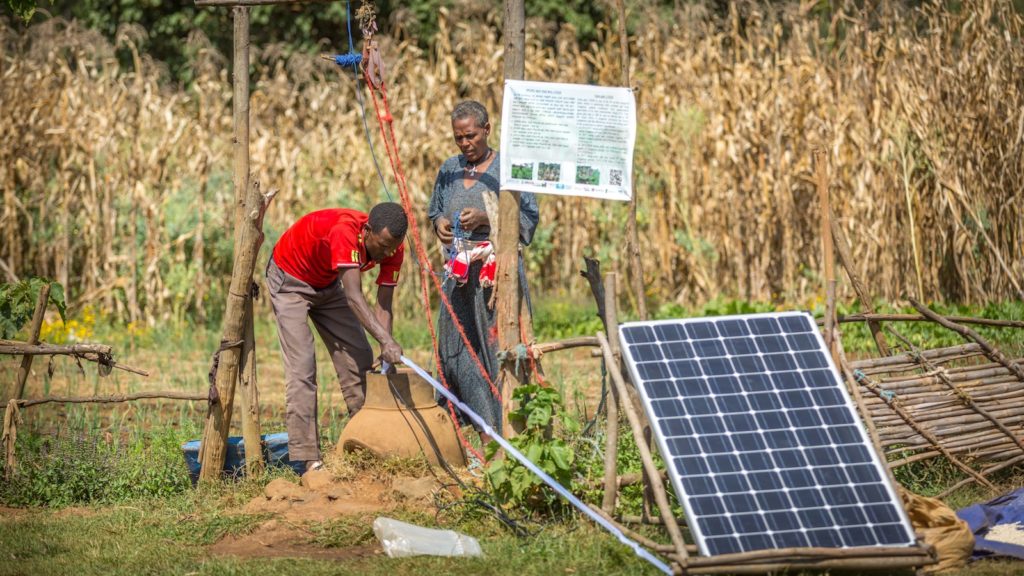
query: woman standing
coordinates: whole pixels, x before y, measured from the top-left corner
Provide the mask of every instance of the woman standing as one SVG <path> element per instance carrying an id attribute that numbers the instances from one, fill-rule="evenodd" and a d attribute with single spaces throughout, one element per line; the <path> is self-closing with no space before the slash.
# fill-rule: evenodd
<path id="1" fill-rule="evenodd" d="M 448 278 L 443 287 L 456 317 L 454 321 L 445 305 L 440 308 L 438 325 L 441 368 L 452 391 L 496 431 L 501 433 L 501 399 L 496 397 L 468 351 L 455 325 L 456 320 L 461 324 L 472 348 L 494 383 L 498 375 L 497 336 L 494 310 L 488 306 L 493 288 L 486 278 L 481 283 L 481 272 L 489 252 L 484 243 L 495 241 L 490 234 L 492 221 L 497 222 L 497 196 L 499 189 L 499 153 L 487 144 L 491 128 L 486 108 L 475 100 L 458 103 L 451 114 L 453 137 L 461 153 L 446 160 L 437 176 L 427 212 L 436 235 L 449 252 L 454 249 L 470 262 L 468 272 L 458 279 Z M 529 245 L 539 219 L 537 201 L 532 193 L 522 193 L 520 203 L 520 244 Z M 519 263 L 520 288 L 529 305 L 525 275 L 520 254 Z M 479 430 L 484 445 L 491 440 Z"/>

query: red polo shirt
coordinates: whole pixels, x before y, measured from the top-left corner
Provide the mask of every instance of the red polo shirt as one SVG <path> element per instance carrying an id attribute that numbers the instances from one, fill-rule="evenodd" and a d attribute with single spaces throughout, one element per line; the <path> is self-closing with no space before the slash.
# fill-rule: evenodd
<path id="1" fill-rule="evenodd" d="M 304 215 L 284 233 L 273 250 L 273 258 L 278 267 L 287 273 L 317 289 L 326 288 L 338 278 L 338 268 L 358 267 L 362 271 L 367 271 L 379 263 L 369 259 L 363 241 L 363 227 L 368 221 L 368 215 L 357 210 L 345 209 L 324 209 Z M 404 255 L 404 244 L 401 244 L 394 254 L 380 262 L 380 269 L 376 283 L 380 286 L 393 286 L 397 284 Z"/>

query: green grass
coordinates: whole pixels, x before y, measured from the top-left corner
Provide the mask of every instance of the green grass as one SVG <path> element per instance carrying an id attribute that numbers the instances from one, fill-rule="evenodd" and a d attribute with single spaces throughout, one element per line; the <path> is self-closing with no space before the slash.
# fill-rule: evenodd
<path id="1" fill-rule="evenodd" d="M 519 539 L 498 528 L 492 520 L 475 520 L 448 527 L 478 536 L 486 555 L 482 558 L 429 558 L 388 559 L 380 557 L 339 562 L 303 559 L 239 559 L 209 556 L 203 547 L 228 534 L 246 534 L 267 520 L 264 516 L 222 514 L 216 493 L 201 493 L 107 508 L 94 508 L 58 517 L 38 510 L 12 519 L 0 520 L 0 541 L 5 551 L 0 574 L 74 574 L 78 575 L 147 574 L 349 574 L 384 575 L 433 573 L 438 574 L 653 574 L 658 573 L 607 534 L 584 523 L 568 522 L 547 526 L 540 535 Z M 375 540 L 365 526 L 344 520 L 307 526 L 310 543 L 323 547 L 350 546 Z M 427 525 L 433 520 L 423 515 L 408 519 Z"/>
<path id="2" fill-rule="evenodd" d="M 234 559 L 210 556 L 204 548 L 226 536 L 250 533 L 269 517 L 241 514 L 239 509 L 275 477 L 292 477 L 290 472 L 279 470 L 257 478 L 192 490 L 181 456 L 180 443 L 200 436 L 205 407 L 137 403 L 126 421 L 127 408 L 72 406 L 47 410 L 29 408 L 18 438 L 19 473 L 10 481 L 0 484 L 0 504 L 11 506 L 49 506 L 0 517 L 0 574 L 372 574 L 471 573 L 504 574 L 654 574 L 654 570 L 611 536 L 573 515 L 532 519 L 526 524 L 536 535 L 518 539 L 480 509 L 470 505 L 453 507 L 436 517 L 422 512 L 398 510 L 396 517 L 426 526 L 443 525 L 480 538 L 486 555 L 484 559 L 442 558 L 323 560 Z M 166 389 L 205 390 L 205 361 L 184 369 L 182 359 L 208 356 L 220 338 L 218 326 L 201 329 L 171 324 L 129 334 L 123 327 L 98 323 L 93 339 L 123 350 L 139 350 L 167 375 Z M 540 342 L 593 333 L 602 328 L 593 305 L 547 299 L 535 305 L 535 330 Z M 335 548 L 376 542 L 369 527 L 373 517 L 355 516 L 302 526 L 312 546 Z M 603 424 L 590 437 L 569 438 L 578 462 L 576 489 L 588 502 L 599 502 L 600 492 L 592 487 L 603 476 Z M 898 468 L 896 478 L 915 494 L 934 495 L 963 477 L 963 473 L 939 458 Z M 599 386 L 598 363 L 587 373 L 555 359 L 546 360 L 549 376 L 564 394 L 566 408 L 583 422 L 580 389 Z M 321 352 L 319 369 L 326 441 L 336 438 L 345 420 L 329 362 Z M 722 300 L 693 310 L 667 305 L 655 311 L 658 318 L 688 317 L 776 310 L 775 304 Z M 958 335 L 929 323 L 899 323 L 899 330 L 922 348 L 962 343 Z M 975 309 L 934 305 L 942 314 L 1024 319 L 1024 303 L 1010 302 Z M 46 375 L 45 394 L 89 394 L 110 388 L 96 377 L 94 367 L 86 365 L 85 375 L 65 375 L 67 389 L 53 389 Z M 259 314 L 257 332 L 263 364 L 280 361 L 273 319 Z M 977 328 L 979 332 L 1013 355 L 1024 349 L 1024 330 Z M 621 428 L 619 473 L 640 471 L 640 458 L 627 427 Z M 873 344 L 864 325 L 844 324 L 843 329 L 847 350 L 873 354 Z M 1016 574 L 1019 565 L 984 561 L 961 573 L 974 576 Z M 944 500 L 956 509 L 992 496 L 970 485 Z M 639 514 L 641 502 L 640 486 L 624 488 L 619 505 L 623 514 Z M 425 327 L 403 321 L 403 337 L 426 348 L 430 340 Z M 113 388 L 122 393 L 136 390 L 137 379 L 114 372 Z M 992 478 L 1007 489 L 1022 483 L 1019 467 Z M 264 422 L 266 431 L 281 428 L 283 410 Z M 644 533 L 664 540 L 658 529 L 644 529 Z M 913 310 L 878 307 L 884 312 L 909 312 Z M 283 386 L 280 382 L 261 381 L 262 386 Z M 83 506 L 66 512 L 53 511 L 71 506 Z M 590 417 L 595 406 L 585 407 Z"/>

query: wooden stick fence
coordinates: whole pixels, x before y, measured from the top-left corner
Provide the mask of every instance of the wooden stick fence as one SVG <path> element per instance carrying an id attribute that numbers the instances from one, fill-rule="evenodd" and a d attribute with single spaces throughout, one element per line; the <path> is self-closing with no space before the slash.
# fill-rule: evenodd
<path id="1" fill-rule="evenodd" d="M 37 344 L 7 340 L 0 340 L 0 355 L 21 355 L 25 357 L 22 362 L 22 367 L 31 366 L 31 361 L 26 364 L 25 360 L 39 355 L 67 355 L 96 363 L 109 368 L 114 368 L 143 376 L 149 376 L 149 372 L 112 360 L 112 349 L 110 345 L 95 344 L 52 345 L 43 343 Z M 17 392 L 14 396 L 19 398 L 24 395 L 24 384 L 21 380 L 21 370 L 19 376 Z M 27 378 L 28 368 L 25 368 L 25 375 Z"/>
<path id="2" fill-rule="evenodd" d="M 837 319 L 839 323 L 896 321 L 904 322 L 934 321 L 924 315 L 902 314 L 860 313 L 855 314 L 839 315 Z M 951 322 L 1008 328 L 1024 328 L 1024 321 L 957 316 L 946 316 L 945 318 Z M 824 320 L 819 318 L 818 325 L 823 324 Z"/>
<path id="3" fill-rule="evenodd" d="M 104 344 L 87 344 L 53 345 L 39 342 L 38 338 L 49 296 L 49 285 L 44 285 L 40 292 L 31 327 L 29 341 L 0 340 L 0 355 L 23 355 L 15 384 L 14 395 L 8 402 L 5 410 L 0 444 L 3 448 L 5 463 L 5 479 L 10 479 L 16 471 L 18 466 L 16 455 L 17 429 L 21 421 L 21 409 L 51 403 L 77 404 L 82 403 L 120 403 L 146 399 L 163 399 L 193 401 L 209 400 L 207 394 L 167 391 L 155 391 L 103 396 L 55 396 L 33 399 L 22 399 L 33 358 L 40 355 L 66 355 L 100 364 L 100 374 L 107 374 L 112 367 L 148 377 L 148 372 L 114 361 L 112 347 Z"/>

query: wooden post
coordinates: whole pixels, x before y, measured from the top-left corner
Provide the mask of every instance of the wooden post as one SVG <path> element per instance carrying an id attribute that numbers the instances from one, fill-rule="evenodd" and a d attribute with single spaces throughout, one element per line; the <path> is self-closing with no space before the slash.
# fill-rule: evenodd
<path id="1" fill-rule="evenodd" d="M 237 6 L 232 9 L 234 20 L 234 57 L 233 62 L 234 106 L 234 179 L 236 205 L 234 255 L 233 267 L 223 327 L 223 341 L 236 342 L 243 339 L 245 322 L 245 305 L 248 298 L 259 243 L 262 239 L 262 233 L 256 226 L 256 218 L 260 214 L 245 211 L 255 211 L 264 203 L 257 186 L 248 186 L 249 144 L 249 8 Z M 200 480 L 214 480 L 220 478 L 225 456 L 225 447 L 230 427 L 235 389 L 241 353 L 239 347 L 230 347 L 222 351 L 216 380 L 219 402 L 210 407 L 203 438 L 200 456 L 202 466 Z"/>
<path id="2" fill-rule="evenodd" d="M 223 466 L 226 443 L 230 427 L 236 383 L 238 379 L 245 334 L 245 312 L 257 254 L 262 240 L 260 226 L 266 199 L 260 194 L 258 182 L 254 182 L 246 199 L 246 208 L 243 220 L 236 225 L 242 233 L 236 235 L 235 256 L 224 321 L 222 341 L 239 345 L 225 347 L 221 353 L 216 379 L 219 401 L 210 407 L 202 443 L 201 454 L 202 469 L 200 475 L 200 480 L 211 480 L 219 478 Z M 249 401 L 254 401 L 255 395 Z"/>
<path id="3" fill-rule="evenodd" d="M 609 382 L 609 388 L 606 407 L 607 411 L 607 421 L 604 475 L 604 491 L 601 509 L 609 515 L 614 514 L 617 497 L 617 450 L 619 426 L 619 416 L 618 412 L 619 396 L 617 387 Z M 603 318 L 606 330 L 610 336 L 609 341 L 613 355 L 614 364 L 606 364 L 606 369 L 609 373 L 619 370 L 618 332 L 616 288 L 616 274 L 611 272 L 605 275 L 603 293 L 604 298 L 603 313 Z"/>
<path id="4" fill-rule="evenodd" d="M 50 291 L 50 284 L 46 283 L 40 288 L 30 330 L 28 344 L 35 345 L 39 343 L 39 337 L 42 323 L 44 318 Z M 16 385 L 12 399 L 23 399 L 28 375 L 30 372 L 33 359 L 33 355 L 25 355 L 22 359 L 17 375 Z"/>
<path id="5" fill-rule="evenodd" d="M 254 316 L 253 303 L 257 290 L 254 284 L 244 306 L 245 320 L 244 335 L 242 349 L 242 369 L 239 383 L 242 403 L 241 417 L 242 421 L 242 432 L 245 449 L 245 460 L 246 474 L 252 476 L 261 472 L 264 468 L 260 427 L 254 328 Z"/>
<path id="6" fill-rule="evenodd" d="M 813 152 L 814 158 L 815 178 L 817 184 L 821 214 L 821 233 L 823 245 L 823 252 L 826 298 L 826 305 L 824 335 L 825 341 L 832 355 L 836 355 L 834 351 L 835 300 L 834 252 L 833 248 L 832 229 L 830 222 L 831 213 L 828 186 L 827 166 L 824 149 L 818 148 Z"/>
<path id="7" fill-rule="evenodd" d="M 630 201 L 627 227 L 628 241 L 628 251 L 630 255 L 633 271 L 631 278 L 632 289 L 636 299 L 637 313 L 640 320 L 648 320 L 648 314 L 638 231 L 636 218 L 638 189 L 634 178 L 633 185 L 633 193 Z M 617 0 L 618 13 L 618 24 L 620 43 L 621 82 L 623 87 L 630 88 L 630 82 L 628 38 L 626 27 L 626 14 L 624 0 Z"/>
<path id="8" fill-rule="evenodd" d="M 500 377 L 502 400 L 502 433 L 506 438 L 515 435 L 508 419 L 512 406 L 512 392 L 525 376 L 523 372 L 517 373 L 515 369 L 515 349 L 521 341 L 520 322 L 521 296 L 519 286 L 519 248 L 520 192 L 501 190 L 499 196 L 499 218 L 497 238 L 497 274 L 496 285 L 498 337 L 499 350 L 513 353 L 502 364 Z M 504 79 L 523 80 L 525 70 L 525 12 L 523 0 L 505 0 L 505 8 L 503 38 L 504 50 Z"/>
<path id="9" fill-rule="evenodd" d="M 580 275 L 587 280 L 596 304 L 598 311 L 598 315 L 607 330 L 607 322 L 605 314 L 605 308 L 606 302 L 600 269 L 600 261 L 595 258 L 584 257 L 586 270 L 580 271 Z"/>

